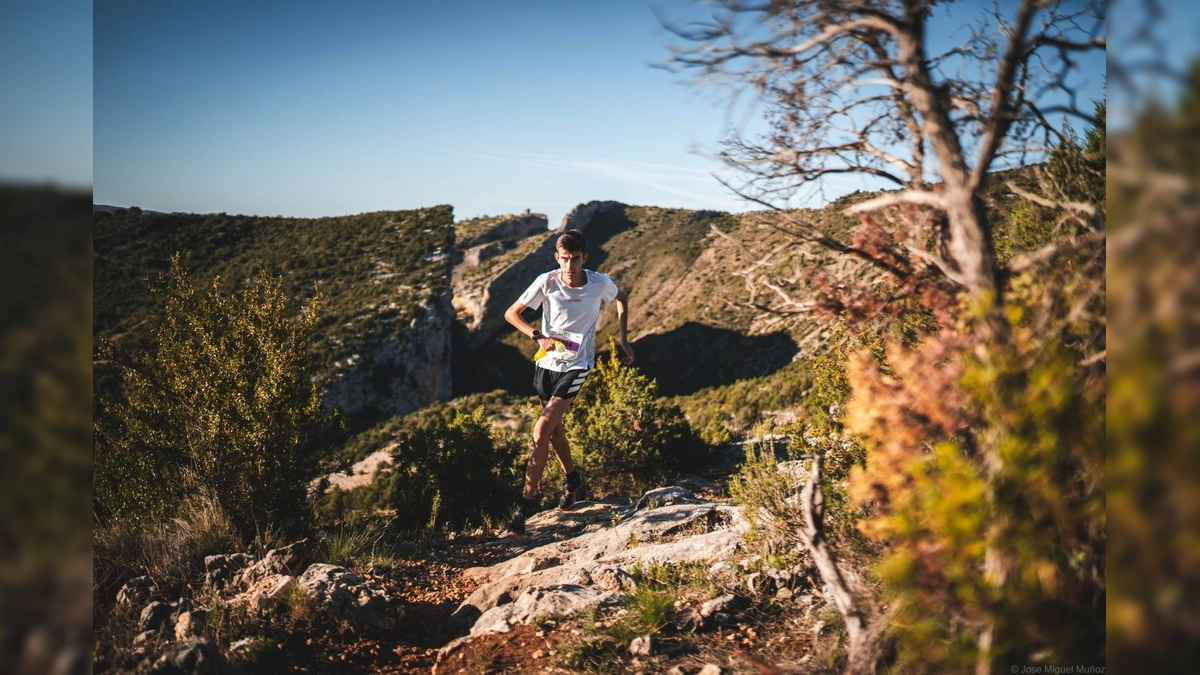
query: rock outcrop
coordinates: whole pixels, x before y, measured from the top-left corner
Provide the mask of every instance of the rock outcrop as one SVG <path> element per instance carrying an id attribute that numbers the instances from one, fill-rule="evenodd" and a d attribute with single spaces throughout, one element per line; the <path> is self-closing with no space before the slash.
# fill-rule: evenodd
<path id="1" fill-rule="evenodd" d="M 450 366 L 451 352 L 451 327 L 454 315 L 448 283 L 446 289 L 433 302 L 419 307 L 416 316 L 403 333 L 370 346 L 368 351 L 337 370 L 324 387 L 321 398 L 327 407 L 351 416 L 366 414 L 380 419 L 406 414 L 450 397 L 452 382 Z"/>
<path id="2" fill-rule="evenodd" d="M 594 218 L 601 214 L 611 210 L 626 207 L 624 203 L 607 200 L 594 200 L 583 204 L 580 204 L 573 208 L 564 218 L 558 229 L 562 231 L 573 229 L 577 229 L 585 233 Z"/>
<path id="3" fill-rule="evenodd" d="M 398 599 L 389 596 L 381 585 L 358 575 L 343 567 L 322 563 L 311 565 L 301 576 L 297 583 L 309 593 L 324 611 L 358 630 L 391 630 L 404 612 Z"/>
<path id="4" fill-rule="evenodd" d="M 152 675 L 234 675 L 244 672 L 229 663 L 213 641 L 206 638 L 193 638 L 188 641 L 172 645 L 145 671 Z"/>
<path id="5" fill-rule="evenodd" d="M 535 234 L 544 234 L 548 228 L 548 220 L 546 214 L 525 212 L 525 214 L 510 216 L 484 221 L 481 228 L 457 226 L 456 244 L 462 252 L 477 249 L 486 244 L 497 242 L 506 244 L 529 237 Z M 512 246 L 501 246 L 501 248 L 509 248 Z"/>
<path id="6" fill-rule="evenodd" d="M 594 502 L 569 513 L 543 512 L 527 520 L 531 548 L 520 555 L 489 567 L 468 569 L 466 574 L 482 583 L 455 611 L 447 626 L 451 632 L 468 633 L 442 648 L 440 659 L 456 651 L 465 641 L 487 632 L 507 632 L 515 623 L 530 623 L 535 617 L 570 615 L 596 604 L 614 604 L 637 586 L 628 569 L 636 565 L 733 560 L 742 545 L 748 526 L 735 507 L 696 498 L 685 488 L 675 487 L 657 491 L 657 497 L 642 498 L 634 507 Z"/>

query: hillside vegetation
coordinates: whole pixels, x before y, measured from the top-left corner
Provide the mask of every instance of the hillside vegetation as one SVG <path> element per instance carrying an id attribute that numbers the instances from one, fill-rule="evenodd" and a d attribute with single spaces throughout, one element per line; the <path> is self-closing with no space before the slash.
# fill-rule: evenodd
<path id="1" fill-rule="evenodd" d="M 151 349 L 151 330 L 162 309 L 143 280 L 165 272 L 171 255 L 177 252 L 194 279 L 204 283 L 218 275 L 235 290 L 254 277 L 258 263 L 283 279 L 285 295 L 298 306 L 320 291 L 326 299 L 311 347 L 321 382 L 326 382 L 358 356 L 390 338 L 404 335 L 428 306 L 437 303 L 449 290 L 450 255 L 453 247 L 452 210 L 448 205 L 408 211 L 386 211 L 330 218 L 307 219 L 210 214 L 148 213 L 136 208 L 94 213 L 94 342 L 106 336 L 129 350 Z"/>
<path id="2" fill-rule="evenodd" d="M 648 488 L 698 473 L 747 435 L 781 439 L 748 445 L 719 480 L 734 479 L 723 496 L 752 514 L 745 552 L 754 557 L 734 586 L 764 573 L 815 585 L 814 559 L 804 543 L 806 516 L 795 496 L 807 484 L 790 459 L 810 463 L 825 494 L 824 532 L 868 601 L 888 591 L 902 595 L 915 631 L 945 636 L 958 617 L 990 611 L 1005 619 L 1027 609 L 1052 617 L 1077 608 L 1091 616 L 1065 651 L 1091 654 L 1096 642 L 1091 579 L 1097 563 L 1094 464 L 1098 428 L 1094 371 L 1077 373 L 1071 365 L 1096 349 L 1095 290 L 1104 280 L 1091 253 L 1067 256 L 1051 276 L 1018 275 L 1008 289 L 1014 325 L 1011 342 L 988 348 L 986 361 L 963 360 L 954 317 L 970 315 L 942 285 L 917 294 L 864 259 L 796 238 L 787 225 L 799 217 L 819 225 L 836 246 L 888 250 L 877 223 L 848 219 L 845 207 L 873 195 L 854 194 L 818 211 L 734 214 L 596 202 L 581 206 L 566 221 L 585 233 L 590 267 L 611 275 L 631 299 L 635 369 L 605 355 L 571 413 L 568 429 L 598 496 L 619 504 Z M 226 278 L 231 299 L 237 288 L 281 288 L 292 307 L 293 325 L 311 332 L 308 378 L 288 379 L 298 396 L 329 392 L 357 355 L 410 349 L 403 371 L 423 366 L 453 375 L 453 391 L 441 391 L 367 362 L 361 372 L 389 374 L 380 396 L 397 395 L 395 381 L 427 398 L 396 413 L 348 419 L 347 436 L 308 433 L 320 420 L 310 405 L 306 426 L 264 417 L 264 432 L 241 437 L 216 436 L 215 450 L 252 458 L 250 448 L 224 438 L 272 438 L 310 454 L 302 472 L 309 497 L 302 507 L 291 492 L 286 510 L 259 507 L 263 521 L 225 515 L 224 484 L 243 497 L 254 485 L 257 461 L 206 477 L 173 458 L 174 485 L 120 474 L 141 469 L 120 459 L 147 455 L 97 436 L 99 484 L 149 491 L 174 534 L 153 536 L 124 504 L 101 517 L 96 602 L 111 630 L 124 615 L 112 597 L 158 549 L 176 556 L 154 568 L 174 588 L 183 588 L 205 554 L 284 543 L 284 532 L 320 528 L 326 559 L 368 567 L 384 575 L 407 565 L 398 560 L 470 532 L 483 538 L 500 523 L 519 483 L 532 422 L 531 345 L 496 317 L 539 272 L 552 269 L 553 231 L 497 229 L 515 219 L 497 218 L 462 223 L 469 236 L 454 235 L 449 207 L 312 221 L 126 212 L 96 214 L 97 342 L 109 337 L 118 352 L 149 353 L 163 344 L 161 307 L 172 298 L 144 291 L 138 278 L 158 271 L 175 250 L 194 280 Z M 1071 529 L 1079 569 L 1060 593 L 1025 580 L 1012 599 L 975 599 L 982 513 L 1028 504 L 1042 525 Z M 1022 205 L 996 190 L 990 205 L 996 248 L 1004 261 L 1066 237 L 1051 210 Z M 1007 429 L 1014 433 L 1002 445 L 1013 463 L 1003 479 L 1019 500 L 993 502 L 958 450 Z M 704 602 L 712 587 L 701 572 L 639 570 L 635 576 L 659 589 L 640 599 L 659 607 L 651 632 L 687 625 L 664 599 L 679 591 Z M 614 639 L 597 615 L 570 629 L 592 636 L 564 649 L 564 664 L 586 670 L 627 659 L 624 633 Z M 319 475 L 380 453 L 386 458 L 360 488 L 328 489 Z M 1056 575 L 1071 564 L 1056 545 L 1028 545 L 1018 531 L 1011 555 Z M 811 669 L 825 673 L 846 664 L 845 634 L 836 631 L 811 643 L 824 660 Z M 747 610 L 765 630 L 813 622 L 766 601 Z M 266 381 L 241 355 L 220 381 Z M 937 638 L 903 642 L 899 659 L 919 664 Z M 246 618 L 237 631 L 266 631 L 283 645 L 302 624 L 256 627 Z M 114 371 L 113 390 L 136 401 L 120 359 L 96 365 Z M 1052 487 L 1070 478 L 1075 512 L 1055 507 Z M 253 302 L 223 300 L 226 289 L 213 284 L 217 305 L 253 316 Z M 562 478 L 552 462 L 540 497 L 550 503 Z M 964 641 L 945 659 L 962 664 L 975 652 Z M 180 338 L 202 346 L 223 329 L 204 330 Z M 446 352 L 410 352 L 433 339 L 445 339 Z M 978 401 L 987 401 L 1004 419 L 978 417 Z M 838 620 L 830 599 L 820 600 L 822 622 Z M 110 408 L 100 405 L 98 429 L 111 430 Z M 292 619 L 306 611 L 303 598 L 288 600 Z M 245 266 L 262 262 L 257 282 L 247 283 Z M 941 586 L 926 593 L 920 575 L 933 575 Z M 1018 182 L 1043 169 L 1034 167 L 1008 176 Z M 609 310 L 598 343 L 614 331 Z M 154 428 L 135 412 L 131 428 Z M 186 405 L 171 411 L 188 427 Z M 1069 307 L 1087 310 L 1073 324 Z M 125 434 L 143 446 L 151 436 Z M 179 362 L 164 369 L 192 372 Z"/>

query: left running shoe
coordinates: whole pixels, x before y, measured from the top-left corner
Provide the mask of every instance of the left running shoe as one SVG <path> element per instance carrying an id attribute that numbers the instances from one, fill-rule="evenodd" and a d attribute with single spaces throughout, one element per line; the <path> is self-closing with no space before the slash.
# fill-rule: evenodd
<path id="1" fill-rule="evenodd" d="M 586 478 L 583 471 L 576 469 L 578 480 L 576 486 L 573 488 L 568 485 L 559 501 L 558 507 L 560 511 L 567 511 L 572 509 L 584 497 L 586 485 Z"/>
<path id="2" fill-rule="evenodd" d="M 536 511 L 536 502 L 519 499 L 514 506 L 512 514 L 507 527 L 507 534 L 510 536 L 521 536 L 526 534 L 526 519 Z"/>

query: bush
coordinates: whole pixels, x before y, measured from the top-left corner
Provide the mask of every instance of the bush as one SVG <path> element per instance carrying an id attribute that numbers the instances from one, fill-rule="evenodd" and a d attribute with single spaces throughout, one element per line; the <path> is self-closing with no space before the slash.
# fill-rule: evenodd
<path id="1" fill-rule="evenodd" d="M 599 358 L 593 371 L 567 415 L 566 431 L 572 446 L 580 451 L 593 486 L 616 492 L 639 492 L 685 467 L 693 467 L 708 454 L 707 447 L 697 436 L 680 409 L 665 403 L 656 397 L 657 387 L 655 381 L 619 361 L 615 340 L 610 338 L 608 358 Z"/>
<path id="2" fill-rule="evenodd" d="M 875 514 L 860 521 L 862 532 L 888 547 L 877 568 L 893 606 L 901 667 L 934 672 L 957 672 L 979 663 L 1004 664 L 1030 662 L 1039 655 L 1050 663 L 1094 663 L 1104 658 L 1105 494 L 1103 376 L 1080 368 L 1078 354 L 1064 345 L 1057 330 L 1027 319 L 1025 312 L 1040 312 L 1052 303 L 1038 282 L 1026 298 L 1019 287 L 1010 292 L 1009 335 L 971 349 L 930 339 L 919 352 L 890 351 L 893 374 L 884 376 L 864 359 L 856 360 L 849 373 L 853 391 L 846 426 L 863 437 L 870 448 L 866 468 L 851 478 L 853 496 L 876 505 Z M 1062 307 L 1078 310 L 1083 302 L 1064 302 Z"/>
<path id="3" fill-rule="evenodd" d="M 449 423 L 406 424 L 399 431 L 391 469 L 379 473 L 371 484 L 348 492 L 335 490 L 324 496 L 317 507 L 322 522 L 353 521 L 384 509 L 396 515 L 395 527 L 404 530 L 433 530 L 440 527 L 458 529 L 501 517 L 511 505 L 520 476 L 517 464 L 524 447 L 515 435 L 492 431 L 481 405 L 470 414 L 456 412 Z"/>
<path id="4" fill-rule="evenodd" d="M 768 439 L 757 442 L 747 443 L 745 460 L 729 485 L 730 496 L 742 511 L 750 525 L 749 545 L 766 558 L 783 555 L 804 555 L 797 532 L 804 526 L 803 513 L 797 496 L 800 492 L 806 479 L 802 465 L 795 458 L 796 438 L 789 443 L 789 452 L 793 460 L 781 465 L 777 458 L 772 440 Z M 759 431 L 760 438 L 765 437 L 763 424 Z"/>
<path id="5" fill-rule="evenodd" d="M 119 521 L 146 524 L 168 518 L 188 496 L 210 495 L 244 534 L 288 522 L 299 526 L 305 518 L 308 485 L 328 471 L 327 450 L 317 442 L 320 430 L 329 424 L 314 384 L 307 349 L 321 303 L 318 296 L 293 319 L 279 278 L 273 278 L 260 266 L 257 281 L 236 294 L 225 294 L 218 276 L 206 292 L 197 292 L 177 255 L 172 258 L 168 279 L 160 279 L 155 291 L 165 299 L 165 318 L 156 330 L 158 351 L 128 357 L 110 346 L 107 350 L 119 368 L 123 400 L 100 402 L 96 431 L 96 499 L 101 511 Z"/>

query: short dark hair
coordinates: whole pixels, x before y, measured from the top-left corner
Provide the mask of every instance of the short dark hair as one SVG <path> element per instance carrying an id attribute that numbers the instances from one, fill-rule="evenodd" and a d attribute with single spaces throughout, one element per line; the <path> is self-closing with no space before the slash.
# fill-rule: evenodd
<path id="1" fill-rule="evenodd" d="M 566 231 L 558 237 L 556 244 L 556 248 L 560 248 L 566 252 L 577 253 L 582 253 L 586 252 L 586 243 L 583 235 L 578 229 L 571 229 Z"/>

